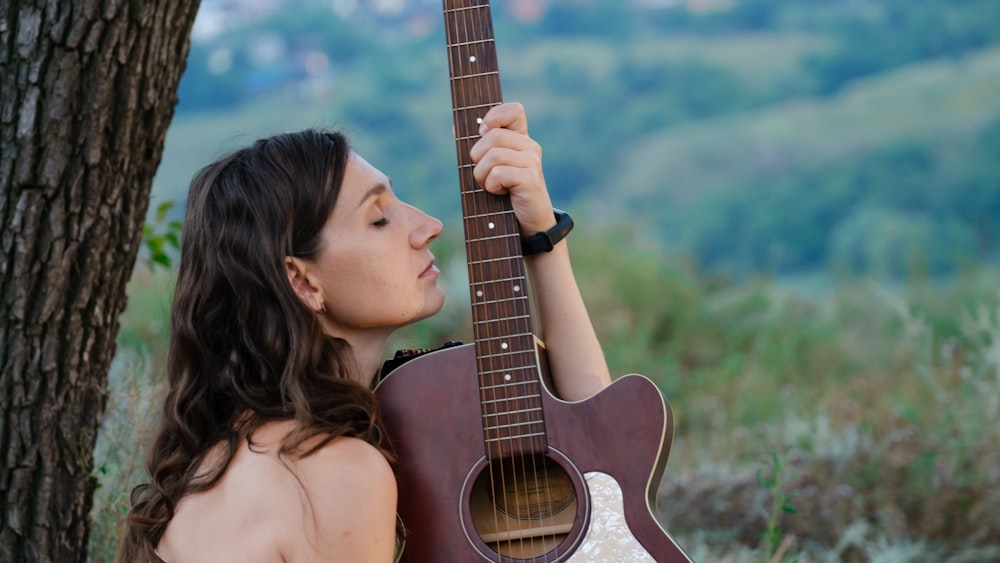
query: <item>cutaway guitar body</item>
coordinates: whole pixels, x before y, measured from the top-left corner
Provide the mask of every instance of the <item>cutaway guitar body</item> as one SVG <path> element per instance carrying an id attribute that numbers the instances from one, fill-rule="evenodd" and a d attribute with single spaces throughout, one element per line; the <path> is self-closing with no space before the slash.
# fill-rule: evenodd
<path id="1" fill-rule="evenodd" d="M 684 562 L 689 560 L 656 520 L 654 498 L 666 464 L 674 427 L 669 407 L 655 386 L 642 376 L 625 376 L 590 399 L 573 404 L 558 400 L 548 385 L 544 350 L 533 334 L 518 222 L 508 197 L 493 196 L 476 184 L 469 150 L 478 139 L 483 114 L 502 102 L 489 0 L 443 0 L 475 344 L 439 350 L 411 360 L 388 375 L 376 389 L 392 447 L 398 456 L 397 474 L 400 514 L 407 530 L 403 559 L 420 563 L 487 561 L 552 563 L 571 560 Z M 600 483 L 600 495 L 591 494 L 593 483 Z"/>
<path id="2" fill-rule="evenodd" d="M 499 461 L 512 467 L 493 471 L 492 482 L 484 449 L 482 412 L 468 405 L 481 399 L 473 344 L 430 353 L 399 367 L 377 387 L 387 429 L 398 458 L 399 511 L 407 530 L 406 561 L 569 561 L 577 551 L 591 553 L 599 549 L 647 553 L 648 561 L 681 562 L 690 560 L 656 520 L 654 498 L 666 465 L 673 428 L 671 413 L 658 390 L 648 379 L 636 375 L 624 376 L 592 398 L 575 404 L 562 401 L 543 388 L 541 399 L 549 448 L 546 465 L 534 462 L 541 475 L 521 471 L 532 461 L 511 459 Z M 592 506 L 592 496 L 584 476 L 597 472 L 612 476 L 621 492 L 623 518 L 628 530 L 591 530 L 592 512 L 608 508 Z M 505 501 L 497 502 L 496 481 L 518 473 L 528 484 Z M 511 499 L 526 500 L 525 507 L 511 506 Z"/>

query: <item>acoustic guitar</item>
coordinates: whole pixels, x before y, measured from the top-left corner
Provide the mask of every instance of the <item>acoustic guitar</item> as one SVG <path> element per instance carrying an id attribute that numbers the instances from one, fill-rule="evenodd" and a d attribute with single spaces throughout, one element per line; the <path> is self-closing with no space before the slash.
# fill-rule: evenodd
<path id="1" fill-rule="evenodd" d="M 493 196 L 475 184 L 469 150 L 478 138 L 480 117 L 502 100 L 489 0 L 444 0 L 444 11 L 472 309 L 474 343 L 424 354 L 394 369 L 376 388 L 391 444 L 398 457 L 399 514 L 407 530 L 403 560 L 419 562 L 468 562 L 655 561 L 669 563 L 691 561 L 655 518 L 655 495 L 665 469 L 673 433 L 672 413 L 657 387 L 643 376 L 625 375 L 587 401 L 565 402 L 551 394 L 543 344 L 534 336 L 517 220 L 508 197 Z"/>

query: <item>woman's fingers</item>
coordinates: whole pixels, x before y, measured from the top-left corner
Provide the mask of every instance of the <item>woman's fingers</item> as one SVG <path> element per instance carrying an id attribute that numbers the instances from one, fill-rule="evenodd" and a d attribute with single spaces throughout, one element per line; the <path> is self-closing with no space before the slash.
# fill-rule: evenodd
<path id="1" fill-rule="evenodd" d="M 523 106 L 520 103 L 514 102 L 499 105 L 491 108 L 483 118 L 483 122 L 480 127 L 480 133 L 482 134 L 491 129 L 496 129 L 500 128 L 507 129 L 526 135 L 528 132 L 528 125 L 525 111 Z"/>
<path id="2" fill-rule="evenodd" d="M 503 128 L 499 129 L 490 129 L 475 143 L 470 151 L 470 155 L 473 161 L 478 163 L 486 153 L 495 148 L 505 148 L 533 153 L 540 157 L 542 153 L 542 147 L 528 135 L 511 130 Z"/>
<path id="3" fill-rule="evenodd" d="M 473 171 L 474 176 L 481 186 L 493 193 L 500 193 L 487 184 L 487 178 L 498 168 L 524 169 L 531 172 L 530 176 L 524 176 L 529 181 L 533 181 L 537 183 L 541 182 L 541 164 L 539 156 L 535 153 L 528 151 L 505 147 L 492 147 L 479 159 Z M 514 183 L 507 183 L 502 187 L 507 188 L 514 187 Z"/>

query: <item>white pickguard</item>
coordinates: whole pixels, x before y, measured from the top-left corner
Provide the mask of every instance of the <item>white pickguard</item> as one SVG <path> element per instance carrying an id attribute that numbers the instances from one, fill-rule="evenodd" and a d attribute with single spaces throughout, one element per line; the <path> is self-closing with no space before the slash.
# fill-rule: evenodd
<path id="1" fill-rule="evenodd" d="M 634 537 L 627 525 L 624 514 L 622 492 L 616 480 L 609 475 L 599 472 L 591 472 L 584 475 L 591 495 L 591 521 L 582 543 L 567 561 L 576 562 L 626 563 L 645 562 L 656 562 Z"/>

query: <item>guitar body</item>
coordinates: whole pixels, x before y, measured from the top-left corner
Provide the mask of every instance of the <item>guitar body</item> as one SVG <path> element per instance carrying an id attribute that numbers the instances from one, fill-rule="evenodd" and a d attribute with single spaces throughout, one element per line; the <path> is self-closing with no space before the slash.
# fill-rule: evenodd
<path id="1" fill-rule="evenodd" d="M 498 522 L 496 518 L 518 512 L 506 506 L 496 510 L 500 493 L 477 494 L 477 484 L 487 485 L 491 466 L 485 457 L 482 413 L 475 406 L 480 399 L 474 344 L 437 351 L 412 360 L 391 373 L 376 389 L 391 442 L 398 459 L 399 513 L 407 530 L 403 561 L 567 561 L 587 540 L 593 506 L 584 475 L 596 472 L 611 475 L 621 489 L 624 517 L 632 537 L 653 560 L 661 562 L 690 561 L 654 518 L 655 495 L 666 465 L 673 428 L 671 411 L 654 385 L 642 376 L 625 376 L 589 400 L 576 403 L 563 402 L 544 389 L 541 396 L 549 449 L 542 472 L 555 491 L 530 489 L 528 504 L 544 498 L 541 508 Z M 603 538 L 595 541 L 627 541 L 631 538 Z M 526 463 L 541 466 L 535 459 Z"/>

